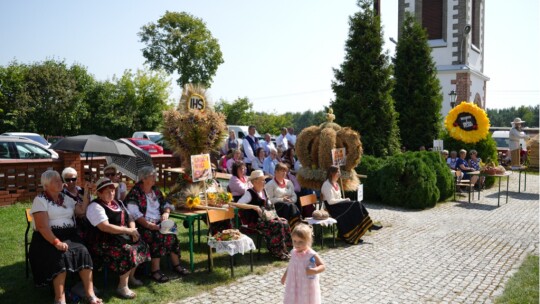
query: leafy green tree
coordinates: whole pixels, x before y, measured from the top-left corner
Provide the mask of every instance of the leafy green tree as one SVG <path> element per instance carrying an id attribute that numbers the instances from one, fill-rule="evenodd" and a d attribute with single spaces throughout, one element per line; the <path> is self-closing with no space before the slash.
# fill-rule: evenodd
<path id="1" fill-rule="evenodd" d="M 399 131 L 397 127 L 397 118 L 390 92 L 392 88 L 391 77 L 391 69 L 387 52 L 382 53 L 383 37 L 380 21 L 380 16 L 375 15 L 371 7 L 371 1 L 359 0 L 360 12 L 355 13 L 349 20 L 350 28 L 345 48 L 346 53 L 345 58 L 339 69 L 334 69 L 335 79 L 332 83 L 332 88 L 336 95 L 336 99 L 330 104 L 336 116 L 336 122 L 342 126 L 348 126 L 360 132 L 364 153 L 376 156 L 387 156 L 399 151 Z"/>
<path id="2" fill-rule="evenodd" d="M 170 74 L 177 72 L 179 76 L 177 83 L 181 87 L 188 83 L 196 83 L 210 87 L 213 77 L 216 73 L 218 66 L 224 62 L 218 41 L 206 27 L 205 23 L 201 19 L 184 12 L 167 12 L 155 23 L 150 23 L 142 27 L 138 34 L 142 41 L 147 46 L 141 50 L 152 70 L 163 69 Z"/>
<path id="3" fill-rule="evenodd" d="M 129 137 L 136 130 L 159 130 L 162 119 L 162 112 L 168 108 L 169 89 L 170 83 L 163 72 L 152 72 L 144 70 L 139 70 L 134 73 L 127 69 L 119 79 L 114 78 L 112 82 L 108 81 L 97 84 L 88 95 L 87 101 L 90 107 L 94 109 L 87 123 L 93 127 L 86 131 L 108 136 L 112 138 Z"/>
<path id="4" fill-rule="evenodd" d="M 437 138 L 441 128 L 441 119 L 442 96 L 435 63 L 431 55 L 431 49 L 428 44 L 427 32 L 410 13 L 406 14 L 401 30 L 401 35 L 397 44 L 395 57 L 393 58 L 394 68 L 394 89 L 392 93 L 395 103 L 395 108 L 399 115 L 398 123 L 402 144 L 410 150 L 417 150 L 418 147 L 430 145 Z"/>
<path id="5" fill-rule="evenodd" d="M 28 114 L 31 110 L 28 98 L 23 98 L 25 95 L 25 77 L 27 74 L 28 66 L 15 61 L 4 67 L 0 67 L 0 132 L 21 130 L 26 123 Z"/>
<path id="6" fill-rule="evenodd" d="M 519 117 L 526 122 L 525 126 L 532 127 L 539 127 L 539 121 L 540 105 L 535 106 L 521 106 L 517 108 L 513 107 L 501 109 L 487 109 L 486 111 L 489 118 L 491 126 L 498 127 L 511 127 L 510 123 L 514 118 Z"/>
<path id="7" fill-rule="evenodd" d="M 230 103 L 224 100 L 221 100 L 214 105 L 215 111 L 223 113 L 226 117 L 226 123 L 229 125 L 247 125 L 253 110 L 253 102 L 252 104 L 246 96 L 242 98 L 237 98 L 234 102 Z"/>

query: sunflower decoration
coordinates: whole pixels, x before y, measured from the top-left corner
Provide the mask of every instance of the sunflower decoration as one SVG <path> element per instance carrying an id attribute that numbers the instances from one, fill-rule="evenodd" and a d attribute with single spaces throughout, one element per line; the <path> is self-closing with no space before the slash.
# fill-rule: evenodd
<path id="1" fill-rule="evenodd" d="M 467 143 L 475 143 L 485 138 L 489 131 L 490 123 L 485 111 L 473 103 L 469 102 L 462 102 L 449 112 L 445 119 L 445 124 L 450 136 L 457 140 Z"/>
<path id="2" fill-rule="evenodd" d="M 193 184 L 192 184 L 184 190 L 185 202 L 185 207 L 191 209 L 200 205 L 201 203 L 200 196 L 199 198 L 200 189 L 197 185 Z"/>

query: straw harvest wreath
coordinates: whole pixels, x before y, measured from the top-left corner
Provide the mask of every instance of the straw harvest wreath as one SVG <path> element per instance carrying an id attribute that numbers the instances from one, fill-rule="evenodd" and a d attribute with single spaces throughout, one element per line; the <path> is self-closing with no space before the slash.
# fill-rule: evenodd
<path id="1" fill-rule="evenodd" d="M 302 166 L 297 175 L 298 180 L 301 185 L 306 188 L 319 190 L 326 179 L 326 173 L 329 167 L 332 166 L 332 149 L 337 148 L 346 148 L 346 161 L 345 165 L 341 167 L 341 171 L 344 191 L 356 191 L 359 184 L 358 178 L 354 169 L 360 161 L 363 151 L 359 133 L 348 127 L 343 128 L 334 122 L 335 116 L 331 108 L 327 115 L 327 121 L 319 126 L 313 126 L 306 128 L 298 135 L 297 142 L 295 146 L 298 158 Z"/>

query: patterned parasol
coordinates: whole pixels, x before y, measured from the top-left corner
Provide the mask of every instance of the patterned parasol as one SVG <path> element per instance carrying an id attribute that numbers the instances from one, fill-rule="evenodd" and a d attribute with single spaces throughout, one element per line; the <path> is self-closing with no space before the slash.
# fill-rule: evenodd
<path id="1" fill-rule="evenodd" d="M 106 157 L 107 163 L 116 167 L 118 171 L 122 172 L 124 174 L 135 181 L 139 180 L 138 179 L 138 173 L 139 169 L 145 166 L 153 166 L 152 159 L 149 153 L 141 149 L 132 143 L 128 140 L 124 139 L 118 139 L 117 142 L 121 143 L 126 144 L 135 156 L 134 157 L 114 155 Z"/>

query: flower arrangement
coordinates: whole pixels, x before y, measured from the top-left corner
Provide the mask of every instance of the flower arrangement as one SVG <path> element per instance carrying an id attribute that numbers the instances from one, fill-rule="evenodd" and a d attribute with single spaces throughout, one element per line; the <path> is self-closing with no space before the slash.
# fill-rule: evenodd
<path id="1" fill-rule="evenodd" d="M 473 103 L 467 102 L 462 102 L 449 112 L 445 119 L 445 125 L 451 137 L 466 143 L 475 143 L 485 138 L 489 132 L 490 122 L 485 111 Z"/>
<path id="2" fill-rule="evenodd" d="M 227 204 L 232 201 L 233 198 L 231 193 L 221 190 L 223 189 L 218 189 L 218 192 L 211 192 L 207 194 L 208 199 L 210 204 L 218 207 L 222 207 L 223 205 Z"/>

